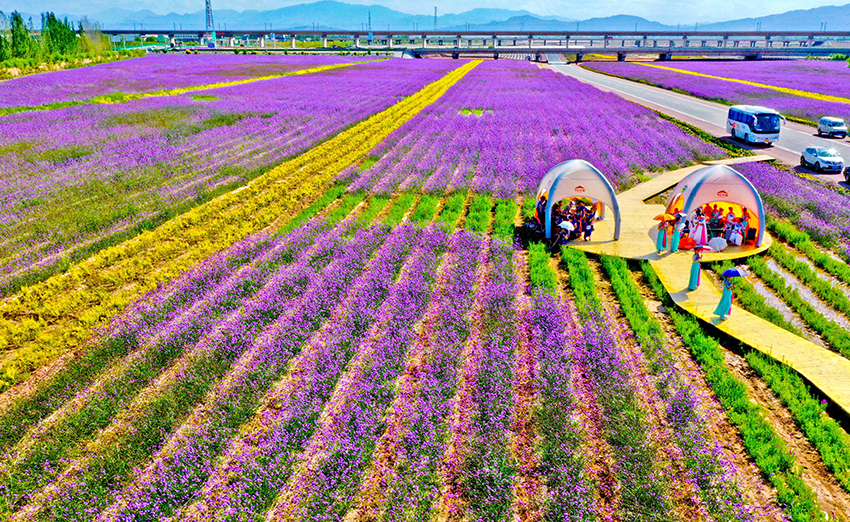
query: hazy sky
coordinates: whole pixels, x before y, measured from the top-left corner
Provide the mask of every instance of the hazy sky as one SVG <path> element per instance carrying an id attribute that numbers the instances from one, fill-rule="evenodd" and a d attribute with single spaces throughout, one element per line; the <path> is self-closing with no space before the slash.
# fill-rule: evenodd
<path id="1" fill-rule="evenodd" d="M 845 3 L 827 0 L 605 0 L 592 2 L 580 0 L 433 0 L 424 2 L 420 0 L 345 0 L 350 3 L 383 5 L 400 11 L 417 14 L 433 14 L 433 6 L 438 7 L 440 13 L 456 13 L 479 7 L 523 9 L 542 15 L 557 15 L 574 19 L 583 19 L 620 14 L 636 15 L 651 20 L 669 24 L 719 21 L 775 14 L 795 9 L 805 9 L 827 5 L 839 5 Z M 197 12 L 204 8 L 204 0 L 0 0 L 0 10 L 7 12 L 14 10 L 35 13 L 48 10 L 61 14 L 86 14 L 93 15 L 108 9 L 117 7 L 134 11 L 147 9 L 159 14 Z M 306 2 L 302 0 L 242 0 L 236 1 L 212 0 L 213 9 L 254 10 L 272 9 Z"/>

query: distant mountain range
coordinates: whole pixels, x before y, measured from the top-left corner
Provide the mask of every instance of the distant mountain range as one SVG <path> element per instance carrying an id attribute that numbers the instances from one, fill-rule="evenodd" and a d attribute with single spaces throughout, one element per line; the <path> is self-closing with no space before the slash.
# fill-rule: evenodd
<path id="1" fill-rule="evenodd" d="M 214 10 L 214 19 L 217 27 L 233 29 L 266 29 L 282 31 L 288 29 L 368 30 L 370 18 L 372 30 L 425 31 L 434 29 L 434 17 L 427 15 L 412 15 L 378 5 L 354 5 L 332 0 L 323 0 L 318 2 L 295 5 L 273 10 L 257 11 Z M 525 10 L 479 8 L 457 14 L 438 15 L 436 26 L 438 30 L 452 31 L 465 29 L 486 31 L 515 30 L 531 31 L 618 30 L 676 30 L 680 28 L 647 20 L 638 16 L 621 15 L 583 20 L 554 16 L 540 16 Z M 825 21 L 829 30 L 850 30 L 850 4 L 842 6 L 827 6 L 755 18 L 750 18 L 681 28 L 686 29 L 735 31 L 740 30 L 791 30 L 814 31 L 821 30 Z M 203 30 L 205 22 L 204 12 L 160 15 L 148 10 L 132 11 L 120 8 L 113 8 L 88 16 L 92 20 L 98 22 L 105 28 L 120 29 L 160 29 L 175 28 Z M 32 14 L 33 21 L 38 25 L 39 15 Z M 67 15 L 69 19 L 76 20 L 80 17 Z"/>

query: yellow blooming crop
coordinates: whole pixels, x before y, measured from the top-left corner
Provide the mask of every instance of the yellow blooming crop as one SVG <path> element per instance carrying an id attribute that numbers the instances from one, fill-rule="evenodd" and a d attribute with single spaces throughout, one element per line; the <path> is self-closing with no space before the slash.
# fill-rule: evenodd
<path id="1" fill-rule="evenodd" d="M 126 242 L 107 249 L 73 267 L 69 271 L 27 288 L 0 304 L 0 348 L 5 354 L 0 361 L 0 391 L 26 377 L 28 373 L 63 353 L 80 345 L 91 333 L 93 328 L 104 323 L 142 294 L 178 276 L 211 254 L 226 247 L 267 226 L 280 217 L 289 215 L 298 202 L 319 197 L 334 177 L 345 168 L 364 156 L 391 133 L 436 100 L 480 62 L 476 61 L 465 64 L 385 110 L 366 119 L 302 155 L 276 167 L 245 186 L 216 198 Z"/>
<path id="2" fill-rule="evenodd" d="M 645 66 L 666 70 L 683 74 L 709 78 L 774 90 L 780 92 L 797 96 L 820 100 L 846 103 L 850 103 L 850 98 L 843 97 L 818 93 L 796 89 L 776 86 L 750 81 L 731 78 L 684 70 L 652 64 L 640 62 L 633 62 Z"/>

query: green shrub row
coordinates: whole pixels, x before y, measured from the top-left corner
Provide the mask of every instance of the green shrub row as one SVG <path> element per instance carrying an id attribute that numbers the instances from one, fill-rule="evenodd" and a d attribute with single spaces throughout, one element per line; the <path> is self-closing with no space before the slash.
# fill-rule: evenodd
<path id="1" fill-rule="evenodd" d="M 418 222 L 427 224 L 435 214 L 440 198 L 429 194 L 424 194 L 420 199 L 416 207 L 411 216 L 411 222 Z"/>
<path id="2" fill-rule="evenodd" d="M 391 226 L 398 225 L 402 220 L 404 216 L 414 203 L 416 198 L 416 194 L 411 192 L 407 192 L 401 194 L 391 205 L 388 214 L 385 219 L 385 223 Z"/>
<path id="3" fill-rule="evenodd" d="M 762 257 L 754 257 L 750 259 L 749 265 L 753 272 L 759 277 L 796 312 L 800 315 L 809 326 L 821 335 L 832 348 L 845 357 L 850 357 L 850 333 L 833 321 L 828 319 L 802 297 L 797 290 L 787 285 L 782 276 L 770 269 Z"/>
<path id="4" fill-rule="evenodd" d="M 670 309 L 670 315 L 677 330 L 694 357 L 703 369 L 707 380 L 726 411 L 730 419 L 740 430 L 744 445 L 764 476 L 776 489 L 778 499 L 793 522 L 824 520 L 818 505 L 816 496 L 801 478 L 802 471 L 796 463 L 793 456 L 766 418 L 762 407 L 752 401 L 744 383 L 734 377 L 725 364 L 723 350 L 716 340 L 704 333 L 702 324 L 691 317 Z M 642 268 L 650 280 L 650 284 L 656 291 L 661 290 L 659 297 L 666 300 L 666 291 L 652 282 L 658 278 L 648 263 L 644 262 Z"/>
<path id="5" fill-rule="evenodd" d="M 802 336 L 802 332 L 795 326 L 785 319 L 783 315 L 775 308 L 767 303 L 764 297 L 759 294 L 751 283 L 743 278 L 738 278 L 734 287 L 733 291 L 736 303 L 751 313 L 771 323 L 797 335 Z M 727 260 L 721 263 L 715 263 L 711 265 L 712 269 L 719 275 L 724 271 L 735 266 L 732 262 Z"/>
<path id="6" fill-rule="evenodd" d="M 835 258 L 824 252 L 822 247 L 814 243 L 806 232 L 800 230 L 788 223 L 774 219 L 768 219 L 767 225 L 770 231 L 775 234 L 784 241 L 790 244 L 810 259 L 815 264 L 846 283 L 850 285 L 850 266 L 840 260 Z"/>

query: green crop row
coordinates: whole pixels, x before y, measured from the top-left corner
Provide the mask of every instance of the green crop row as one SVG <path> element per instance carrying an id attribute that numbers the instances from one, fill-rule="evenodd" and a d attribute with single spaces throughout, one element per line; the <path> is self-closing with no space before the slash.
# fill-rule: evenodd
<path id="1" fill-rule="evenodd" d="M 850 492 L 850 437 L 835 420 L 824 414 L 826 401 L 819 401 L 814 398 L 798 373 L 786 366 L 773 361 L 758 352 L 752 351 L 745 356 L 751 366 L 779 397 L 782 402 L 791 412 L 796 422 L 817 449 L 827 467 L 846 491 Z"/>
<path id="2" fill-rule="evenodd" d="M 716 340 L 704 333 L 703 327 L 697 320 L 671 309 L 670 315 L 677 330 L 694 357 L 703 369 L 707 380 L 727 412 L 730 419 L 740 430 L 744 445 L 765 477 L 776 488 L 777 498 L 794 522 L 824 520 L 814 492 L 801 478 L 802 471 L 796 463 L 793 456 L 766 418 L 762 407 L 752 401 L 744 383 L 734 377 L 725 364 L 723 350 Z M 647 262 L 642 264 L 643 270 L 654 290 L 659 291 L 659 299 L 668 300 L 666 293 L 657 281 L 657 276 Z"/>
<path id="3" fill-rule="evenodd" d="M 687 467 L 691 472 L 703 500 L 714 520 L 736 521 L 739 515 L 733 505 L 740 492 L 731 481 L 717 479 L 726 473 L 716 456 L 706 451 L 705 423 L 695 412 L 693 406 L 693 396 L 687 384 L 680 381 L 675 359 L 665 344 L 666 335 L 661 325 L 649 310 L 632 276 L 626 260 L 619 257 L 602 256 L 601 260 L 628 321 L 648 362 L 651 373 L 656 377 L 661 395 L 668 403 L 666 410 L 677 443 L 680 447 Z"/>
<path id="4" fill-rule="evenodd" d="M 479 233 L 486 233 L 490 222 L 490 216 L 493 205 L 493 200 L 491 196 L 480 194 L 473 194 L 471 202 L 466 220 L 465 227 Z"/>
<path id="5" fill-rule="evenodd" d="M 446 201 L 437 219 L 438 221 L 442 222 L 444 227 L 448 230 L 454 230 L 456 224 L 462 213 L 467 195 L 465 192 L 458 192 L 450 195 L 446 198 Z"/>
<path id="6" fill-rule="evenodd" d="M 769 254 L 784 267 L 791 272 L 812 289 L 817 295 L 831 306 L 846 315 L 850 315 L 850 301 L 844 291 L 833 286 L 830 282 L 819 277 L 816 271 L 807 263 L 796 259 L 793 253 L 779 243 L 773 243 L 769 249 Z"/>
<path id="7" fill-rule="evenodd" d="M 568 247 L 561 247 L 561 260 L 567 265 L 570 283 L 572 287 L 577 310 L 581 320 L 585 322 L 601 309 L 601 303 L 596 293 L 593 276 L 585 254 L 579 250 Z"/>
<path id="8" fill-rule="evenodd" d="M 529 272 L 529 276 L 532 286 L 538 287 L 550 295 L 556 296 L 557 282 L 554 272 L 549 263 L 550 257 L 548 250 L 543 243 L 535 242 L 529 246 L 529 260 L 528 264 Z"/>
<path id="9" fill-rule="evenodd" d="M 763 259 L 759 257 L 754 257 L 750 259 L 749 265 L 753 272 L 770 286 L 772 290 L 776 293 L 798 313 L 808 325 L 821 335 L 832 348 L 845 357 L 850 357 L 850 333 L 833 321 L 828 319 L 801 296 L 797 290 L 787 285 L 782 276 L 771 270 Z"/>
<path id="10" fill-rule="evenodd" d="M 517 211 L 517 205 L 515 200 L 511 199 L 497 199 L 496 202 L 494 224 L 494 235 L 508 241 L 513 241 L 515 229 L 515 219 Z"/>
<path id="11" fill-rule="evenodd" d="M 850 266 L 840 260 L 835 258 L 824 252 L 822 247 L 812 242 L 808 234 L 798 229 L 791 224 L 773 219 L 769 219 L 767 224 L 770 231 L 793 246 L 798 250 L 809 258 L 815 264 L 846 283 L 850 285 Z"/>
<path id="12" fill-rule="evenodd" d="M 751 313 L 771 323 L 797 335 L 802 336 L 802 332 L 796 327 L 784 318 L 782 314 L 775 308 L 767 303 L 764 297 L 759 294 L 751 283 L 743 278 L 739 278 L 734 287 L 733 292 L 737 303 Z M 716 263 L 712 264 L 712 268 L 718 275 L 727 269 L 734 267 L 733 263 L 728 260 L 722 263 Z"/>

